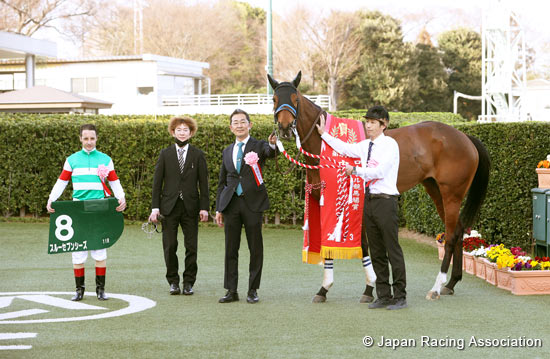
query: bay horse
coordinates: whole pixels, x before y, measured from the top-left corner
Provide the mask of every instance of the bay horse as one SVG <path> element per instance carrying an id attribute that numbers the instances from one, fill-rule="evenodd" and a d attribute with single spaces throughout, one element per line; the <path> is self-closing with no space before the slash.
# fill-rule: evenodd
<path id="1" fill-rule="evenodd" d="M 421 183 L 435 204 L 438 213 L 445 226 L 445 254 L 433 287 L 426 295 L 426 299 L 431 300 L 439 299 L 440 295 L 453 295 L 456 283 L 462 279 L 462 242 L 464 230 L 472 226 L 484 201 L 487 191 L 491 163 L 488 151 L 480 140 L 443 123 L 429 121 L 384 131 L 384 134 L 395 139 L 399 145 L 400 157 L 397 185 L 398 191 L 402 193 Z M 314 154 L 320 154 L 322 140 L 316 128 L 323 110 L 304 96 L 297 90 L 301 77 L 300 71 L 293 81 L 280 83 L 267 74 L 269 82 L 274 91 L 274 119 L 278 127 L 278 136 L 283 140 L 291 140 L 296 132 L 300 138 L 303 149 Z M 310 184 L 320 183 L 319 171 L 307 169 L 307 179 Z M 447 284 L 447 274 L 451 261 L 454 257 L 451 278 Z M 306 164 L 316 164 L 315 159 L 306 158 Z M 462 212 L 461 203 L 466 196 L 466 200 Z M 319 192 L 311 194 L 318 198 Z"/>

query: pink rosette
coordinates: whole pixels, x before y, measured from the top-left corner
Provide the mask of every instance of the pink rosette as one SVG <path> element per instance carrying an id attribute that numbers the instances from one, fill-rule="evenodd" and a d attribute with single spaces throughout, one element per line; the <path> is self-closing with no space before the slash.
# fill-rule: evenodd
<path id="1" fill-rule="evenodd" d="M 263 183 L 263 180 L 261 170 L 257 163 L 258 163 L 259 159 L 258 155 L 256 152 L 252 151 L 250 152 L 249 152 L 244 156 L 244 160 L 247 165 L 251 166 L 258 187 L 259 186 Z"/>
<path id="2" fill-rule="evenodd" d="M 107 197 L 111 195 L 110 191 L 106 185 L 105 180 L 108 176 L 110 171 L 109 170 L 107 166 L 100 164 L 102 165 L 98 165 L 97 171 L 97 175 L 98 175 L 102 184 L 104 191 L 104 192 Z"/>

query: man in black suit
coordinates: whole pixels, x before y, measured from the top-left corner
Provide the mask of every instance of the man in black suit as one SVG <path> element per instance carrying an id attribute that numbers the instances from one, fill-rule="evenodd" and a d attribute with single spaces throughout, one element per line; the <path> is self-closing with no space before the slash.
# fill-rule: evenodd
<path id="1" fill-rule="evenodd" d="M 250 254 L 249 275 L 249 288 L 246 302 L 253 303 L 258 302 L 257 290 L 260 284 L 263 262 L 263 252 L 262 223 L 263 212 L 269 208 L 269 202 L 267 192 L 261 174 L 261 170 L 267 158 L 277 156 L 275 133 L 269 136 L 269 142 L 250 137 L 249 132 L 252 126 L 249 116 L 245 111 L 237 109 L 230 116 L 230 129 L 236 137 L 236 141 L 224 149 L 223 153 L 218 186 L 216 206 L 216 221 L 219 226 L 225 226 L 225 257 L 224 286 L 227 292 L 218 302 L 227 303 L 240 300 L 237 293 L 238 279 L 238 253 L 240 245 L 242 226 L 244 226 Z M 251 161 L 254 157 L 258 160 L 255 166 Z"/>
<path id="2" fill-rule="evenodd" d="M 183 273 L 183 295 L 192 295 L 197 273 L 197 256 L 198 220 L 207 221 L 209 205 L 208 174 L 206 159 L 202 151 L 188 143 L 190 138 L 197 132 L 197 125 L 195 120 L 187 117 L 173 117 L 168 128 L 176 143 L 162 150 L 156 164 L 152 192 L 152 212 L 148 220 L 155 223 L 162 217 L 163 230 L 162 234 L 164 255 L 167 271 L 166 278 L 170 286 L 170 295 L 176 295 L 180 294 L 177 250 L 178 246 L 177 233 L 180 225 L 184 234 L 185 258 L 185 269 Z"/>

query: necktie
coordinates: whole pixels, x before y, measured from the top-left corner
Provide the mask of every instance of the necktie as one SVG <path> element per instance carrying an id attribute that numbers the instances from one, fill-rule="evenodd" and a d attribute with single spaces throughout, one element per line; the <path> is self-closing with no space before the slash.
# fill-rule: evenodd
<path id="1" fill-rule="evenodd" d="M 184 158 L 185 150 L 182 148 L 178 148 L 178 158 L 180 169 L 180 173 L 184 173 L 183 172 L 185 161 L 185 156 Z"/>
<path id="2" fill-rule="evenodd" d="M 180 169 L 180 173 L 183 173 L 184 166 L 185 162 L 184 153 L 185 155 L 185 150 L 182 148 L 178 148 L 178 160 Z M 178 196 L 183 200 L 183 195 L 181 189 Z"/>
<path id="3" fill-rule="evenodd" d="M 372 149 L 374 143 L 371 141 L 370 140 L 368 151 L 367 159 L 366 164 L 368 168 L 368 161 L 370 160 Z M 366 186 L 365 191 L 365 195 L 368 196 L 370 192 L 370 186 Z"/>
<path id="4" fill-rule="evenodd" d="M 243 142 L 239 142 L 238 145 L 238 149 L 236 163 L 236 169 L 237 173 L 240 173 L 243 156 L 243 152 L 242 148 L 244 145 L 244 143 Z M 242 194 L 243 190 L 240 181 L 239 183 L 236 190 L 237 195 L 239 196 Z"/>

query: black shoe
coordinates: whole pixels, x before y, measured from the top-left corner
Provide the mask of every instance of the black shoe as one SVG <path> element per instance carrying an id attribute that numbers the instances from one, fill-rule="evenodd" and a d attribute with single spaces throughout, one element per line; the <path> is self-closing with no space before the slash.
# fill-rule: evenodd
<path id="1" fill-rule="evenodd" d="M 84 287 L 77 287 L 76 290 L 76 294 L 70 299 L 73 301 L 81 301 L 83 298 L 84 293 L 85 289 Z"/>
<path id="2" fill-rule="evenodd" d="M 170 295 L 179 295 L 180 293 L 180 289 L 178 285 L 179 284 L 171 284 L 170 287 L 170 292 L 169 290 Z"/>
<path id="3" fill-rule="evenodd" d="M 389 299 L 378 299 L 368 305 L 369 310 L 370 309 L 374 309 L 387 308 L 388 306 L 393 304 L 393 300 Z"/>
<path id="4" fill-rule="evenodd" d="M 386 307 L 388 308 L 385 309 L 390 310 L 397 310 L 405 308 L 408 306 L 405 298 L 400 298 L 402 299 L 396 299 L 394 303 Z"/>
<path id="5" fill-rule="evenodd" d="M 97 287 L 96 289 L 97 299 L 101 301 L 107 300 L 109 299 L 105 294 L 104 288 L 100 287 Z"/>
<path id="6" fill-rule="evenodd" d="M 191 284 L 184 284 L 183 287 L 182 294 L 185 295 L 193 295 L 194 293 L 193 289 Z"/>
<path id="7" fill-rule="evenodd" d="M 259 301 L 259 297 L 257 295 L 257 291 L 254 289 L 250 290 L 249 291 L 247 297 L 247 302 L 253 304 L 258 302 Z"/>
<path id="8" fill-rule="evenodd" d="M 219 303 L 231 303 L 229 302 L 239 301 L 239 297 L 237 292 L 233 292 L 228 290 L 226 294 L 221 298 L 219 299 Z"/>

